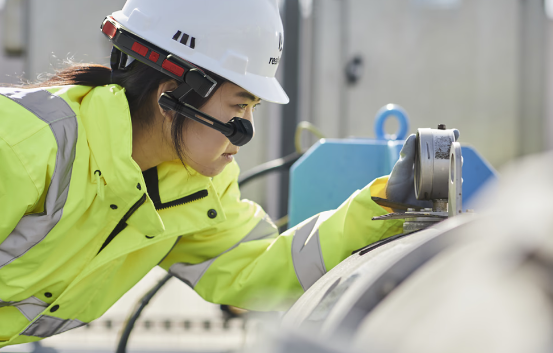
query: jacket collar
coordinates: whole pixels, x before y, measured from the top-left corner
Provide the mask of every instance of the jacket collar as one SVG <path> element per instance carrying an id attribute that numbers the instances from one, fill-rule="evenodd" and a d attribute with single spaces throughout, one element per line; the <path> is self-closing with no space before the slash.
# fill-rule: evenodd
<path id="1" fill-rule="evenodd" d="M 118 193 L 121 198 L 128 202 L 136 201 L 136 184 L 143 181 L 140 168 L 132 158 L 132 127 L 130 113 L 127 100 L 123 88 L 117 85 L 110 85 L 93 88 L 82 100 L 80 111 L 84 125 L 90 150 L 107 185 L 112 191 Z"/>
<path id="2" fill-rule="evenodd" d="M 96 87 L 83 97 L 80 108 L 80 113 L 92 157 L 99 170 L 106 183 L 106 191 L 116 195 L 128 209 L 138 201 L 146 192 L 146 188 L 142 173 L 138 165 L 132 158 L 132 126 L 129 108 L 124 89 L 117 85 L 108 85 L 106 86 Z M 148 198 L 140 208 L 141 217 L 133 217 L 132 225 L 147 234 L 156 235 L 161 234 L 164 230 L 164 226 L 154 207 L 153 202 Z"/>

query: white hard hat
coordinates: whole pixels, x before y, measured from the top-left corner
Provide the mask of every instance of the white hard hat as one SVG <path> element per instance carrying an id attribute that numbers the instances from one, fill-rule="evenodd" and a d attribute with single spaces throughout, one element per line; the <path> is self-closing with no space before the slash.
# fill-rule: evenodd
<path id="1" fill-rule="evenodd" d="M 160 1 L 144 0 L 127 0 L 122 10 L 113 13 L 112 18 L 129 31 L 174 55 L 217 74 L 241 87 L 265 101 L 284 104 L 290 102 L 288 97 L 275 77 L 283 46 L 283 28 L 276 0 L 164 0 Z"/>

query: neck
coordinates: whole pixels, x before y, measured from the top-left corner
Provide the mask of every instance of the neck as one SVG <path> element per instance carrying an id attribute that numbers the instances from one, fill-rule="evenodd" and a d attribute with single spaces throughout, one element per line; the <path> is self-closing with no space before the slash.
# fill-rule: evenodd
<path id="1" fill-rule="evenodd" d="M 144 171 L 154 167 L 166 161 L 174 159 L 166 147 L 167 141 L 163 138 L 161 128 L 156 126 L 141 128 L 133 123 L 133 128 L 132 153 L 132 157 L 142 171 Z"/>

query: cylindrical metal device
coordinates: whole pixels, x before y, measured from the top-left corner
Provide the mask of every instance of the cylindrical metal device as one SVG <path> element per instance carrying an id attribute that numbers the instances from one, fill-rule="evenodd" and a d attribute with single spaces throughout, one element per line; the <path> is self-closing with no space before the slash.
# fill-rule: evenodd
<path id="1" fill-rule="evenodd" d="M 441 129 L 419 128 L 416 137 L 415 168 L 414 179 L 415 193 L 418 200 L 448 199 L 449 170 L 450 164 L 450 151 L 452 143 L 455 142 L 455 136 L 452 129 L 445 130 Z"/>

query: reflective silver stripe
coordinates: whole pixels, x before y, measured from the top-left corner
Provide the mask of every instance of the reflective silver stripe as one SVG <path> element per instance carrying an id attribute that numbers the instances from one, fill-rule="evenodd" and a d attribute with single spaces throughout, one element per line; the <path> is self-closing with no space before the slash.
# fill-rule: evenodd
<path id="1" fill-rule="evenodd" d="M 180 279 L 192 288 L 194 288 L 207 270 L 215 260 L 225 253 L 230 251 L 235 248 L 240 244 L 245 242 L 263 239 L 278 235 L 278 231 L 275 225 L 273 224 L 268 215 L 266 215 L 254 228 L 248 235 L 239 242 L 215 258 L 209 260 L 198 264 L 176 263 L 171 266 L 169 270 L 169 273 Z"/>
<path id="2" fill-rule="evenodd" d="M 75 319 L 73 320 L 64 320 L 59 318 L 48 316 L 43 315 L 30 325 L 20 335 L 40 337 L 44 338 L 59 334 L 72 329 L 88 324 Z"/>
<path id="3" fill-rule="evenodd" d="M 10 234 L 0 245 L 0 269 L 24 254 L 45 238 L 61 219 L 68 193 L 76 147 L 78 130 L 77 129 L 77 120 L 74 112 L 63 99 L 41 89 L 23 90 L 7 88 L 0 88 L 0 94 L 12 100 L 36 115 L 40 119 L 49 125 L 57 143 L 56 164 L 45 200 L 44 211 L 38 214 L 25 215 Z"/>
<path id="4" fill-rule="evenodd" d="M 34 320 L 38 316 L 50 305 L 33 296 L 22 301 L 16 302 L 10 301 L 12 302 L 7 302 L 0 300 L 0 307 L 13 306 L 15 307 L 30 321 Z"/>
<path id="5" fill-rule="evenodd" d="M 320 244 L 318 228 L 314 229 L 319 216 L 313 218 L 310 222 L 297 229 L 292 242 L 292 256 L 294 268 L 298 279 L 304 290 L 309 288 L 321 277 L 327 272 L 323 258 Z"/>

